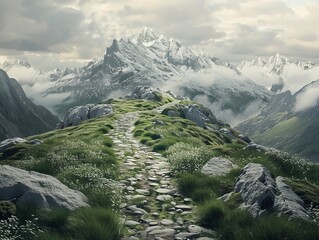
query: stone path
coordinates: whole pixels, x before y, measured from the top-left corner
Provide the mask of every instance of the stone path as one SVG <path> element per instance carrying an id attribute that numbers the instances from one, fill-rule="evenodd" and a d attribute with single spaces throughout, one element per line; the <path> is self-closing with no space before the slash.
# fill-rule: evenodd
<path id="1" fill-rule="evenodd" d="M 121 172 L 120 183 L 123 189 L 124 200 L 120 206 L 123 217 L 123 222 L 128 230 L 123 239 L 131 240 L 142 239 L 169 239 L 191 239 L 208 240 L 214 238 L 201 237 L 207 230 L 201 228 L 197 226 L 193 225 L 194 213 L 193 215 L 194 207 L 191 199 L 185 198 L 179 194 L 173 181 L 172 182 L 170 167 L 167 161 L 158 153 L 149 151 L 148 147 L 141 145 L 138 141 L 134 139 L 132 132 L 134 124 L 138 117 L 138 113 L 126 113 L 115 124 L 115 129 L 108 135 L 112 138 L 114 145 L 114 149 L 119 158 L 123 160 L 120 170 Z M 156 111 L 162 111 L 162 107 Z"/>

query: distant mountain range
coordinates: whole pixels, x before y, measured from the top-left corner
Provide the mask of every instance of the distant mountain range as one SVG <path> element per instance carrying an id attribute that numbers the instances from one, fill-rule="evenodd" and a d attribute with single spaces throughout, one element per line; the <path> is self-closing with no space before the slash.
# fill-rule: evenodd
<path id="1" fill-rule="evenodd" d="M 0 141 L 7 138 L 16 137 L 23 137 L 36 134 L 45 132 L 54 129 L 59 119 L 55 116 L 44 107 L 33 104 L 30 99 L 27 98 L 21 86 L 15 79 L 9 78 L 6 72 L 0 69 Z"/>
<path id="2" fill-rule="evenodd" d="M 274 92 L 284 92 L 288 90 L 294 93 L 304 86 L 308 84 L 313 81 L 317 80 L 319 76 L 319 65 L 311 61 L 293 61 L 282 55 L 278 54 L 271 57 L 267 60 L 267 59 L 258 58 L 251 61 L 244 61 L 240 63 L 237 67 L 242 73 L 259 84 Z"/>
<path id="3" fill-rule="evenodd" d="M 79 68 L 56 70 L 46 73 L 39 73 L 28 81 L 22 81 L 24 90 L 36 102 L 40 102 L 61 116 L 71 107 L 88 103 L 95 103 L 108 98 L 122 96 L 129 93 L 137 86 L 149 85 L 172 91 L 199 101 L 212 109 L 221 120 L 234 124 L 247 119 L 258 114 L 261 108 L 267 105 L 273 94 L 268 90 L 243 76 L 235 66 L 229 63 L 207 55 L 196 53 L 188 47 L 184 47 L 178 40 L 154 33 L 151 28 L 145 28 L 131 40 L 114 40 L 111 46 L 107 48 L 106 53 L 100 59 L 92 61 L 86 66 Z M 25 68 L 30 72 L 32 68 Z"/>
<path id="4" fill-rule="evenodd" d="M 247 134 L 255 141 L 260 144 L 284 150 L 291 153 L 295 153 L 316 162 L 319 162 L 319 106 L 319 79 L 305 86 L 294 94 L 289 91 L 275 95 L 267 107 L 263 109 L 260 115 L 237 126 L 237 129 Z"/>

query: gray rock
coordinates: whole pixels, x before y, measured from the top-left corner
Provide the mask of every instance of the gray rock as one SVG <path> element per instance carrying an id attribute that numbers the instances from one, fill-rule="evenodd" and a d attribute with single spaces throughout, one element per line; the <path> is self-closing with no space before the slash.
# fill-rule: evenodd
<path id="1" fill-rule="evenodd" d="M 250 163 L 241 170 L 241 173 L 236 182 L 234 189 L 235 192 L 240 193 L 242 198 L 244 202 L 241 207 L 246 209 L 255 217 L 259 216 L 266 211 L 272 209 L 276 198 L 275 193 L 276 184 L 268 169 L 260 164 Z"/>
<path id="2" fill-rule="evenodd" d="M 203 115 L 201 111 L 200 111 L 196 105 L 191 105 L 193 106 L 190 106 L 186 114 L 185 115 L 186 119 L 190 120 L 194 122 L 200 127 L 205 128 L 206 126 L 206 125 L 203 119 Z"/>
<path id="3" fill-rule="evenodd" d="M 242 134 L 239 134 L 238 137 L 239 138 L 243 141 L 249 144 L 250 143 L 252 142 L 249 137 Z"/>
<path id="4" fill-rule="evenodd" d="M 88 104 L 90 105 L 82 106 L 78 106 L 74 107 L 69 110 L 64 118 L 63 123 L 63 127 L 65 128 L 71 126 L 75 126 L 80 124 L 84 121 L 88 119 L 89 109 L 94 105 Z"/>
<path id="5" fill-rule="evenodd" d="M 26 140 L 22 138 L 16 137 L 17 138 L 13 138 L 7 139 L 5 140 L 0 143 L 0 153 L 2 153 L 7 149 L 19 143 L 23 143 L 27 141 Z"/>
<path id="6" fill-rule="evenodd" d="M 161 219 L 161 224 L 165 226 L 172 225 L 175 223 L 171 220 L 169 219 L 163 219 L 162 221 Z"/>
<path id="7" fill-rule="evenodd" d="M 154 230 L 148 233 L 148 235 L 159 237 L 170 237 L 175 235 L 176 231 L 173 229 L 168 228 L 166 229 L 160 229 Z"/>
<path id="8" fill-rule="evenodd" d="M 175 234 L 175 238 L 182 239 L 194 239 L 200 236 L 200 234 L 196 233 L 185 232 L 182 232 L 178 233 L 176 236 Z"/>
<path id="9" fill-rule="evenodd" d="M 156 96 L 158 95 L 162 95 L 164 94 L 161 90 L 157 88 L 153 88 L 149 86 L 143 86 L 145 87 L 140 86 L 136 88 L 135 89 L 131 95 L 131 98 L 134 99 L 145 99 L 153 101 L 156 101 Z"/>
<path id="10" fill-rule="evenodd" d="M 43 143 L 43 141 L 38 139 L 35 139 L 28 141 L 27 144 L 34 145 L 38 145 Z"/>
<path id="11" fill-rule="evenodd" d="M 81 192 L 73 190 L 64 185 L 54 177 L 47 175 L 31 171 L 27 171 L 9 166 L 3 164 L 0 168 L 0 200 L 11 200 L 15 199 L 16 203 L 31 204 L 41 208 L 55 208 L 59 207 L 71 210 L 81 207 L 88 206 L 86 197 Z"/>
<path id="12" fill-rule="evenodd" d="M 306 220 L 309 219 L 307 212 L 304 207 L 304 203 L 302 199 L 285 183 L 283 177 L 277 177 L 276 179 L 277 189 L 279 193 L 279 195 L 276 199 L 274 206 L 274 207 L 279 214 L 289 216 L 289 218 L 301 218 Z"/>
<path id="13" fill-rule="evenodd" d="M 231 171 L 233 169 L 238 167 L 238 166 L 234 164 L 229 160 L 224 158 L 214 157 L 205 164 L 201 170 L 202 173 L 206 175 L 212 176 L 216 176 L 225 175 Z"/>
<path id="14" fill-rule="evenodd" d="M 133 206 L 128 206 L 127 209 L 132 212 L 134 213 L 139 212 L 141 212 L 143 214 L 147 214 L 147 213 L 144 209 L 140 208 L 139 208 L 135 205 L 131 205 Z"/>
<path id="15" fill-rule="evenodd" d="M 76 126 L 81 124 L 85 120 L 97 118 L 109 115 L 113 112 L 113 109 L 111 105 L 107 104 L 100 104 L 96 105 L 90 104 L 88 104 L 84 106 L 77 106 L 70 109 L 65 116 L 63 122 L 57 124 L 57 128 L 65 128 L 71 126 Z"/>
<path id="16" fill-rule="evenodd" d="M 307 212 L 304 208 L 304 201 L 286 184 L 285 184 L 282 177 L 277 177 L 275 181 L 270 172 L 270 171 L 260 164 L 250 163 L 242 169 L 241 173 L 236 182 L 234 189 L 234 191 L 240 193 L 244 202 L 241 207 L 248 210 L 254 217 L 260 216 L 266 212 L 272 212 L 278 215 L 284 215 L 290 218 L 296 218 L 309 219 Z"/>
<path id="17" fill-rule="evenodd" d="M 156 197 L 156 200 L 162 202 L 170 201 L 174 198 L 170 195 L 160 195 Z"/>
<path id="18" fill-rule="evenodd" d="M 179 117 L 179 115 L 180 114 L 176 113 L 177 112 L 173 110 L 169 110 L 169 112 L 168 110 L 166 115 L 170 117 Z"/>
<path id="19" fill-rule="evenodd" d="M 161 194 L 171 194 L 172 192 L 172 190 L 171 189 L 163 188 L 158 188 L 160 189 L 156 189 L 156 193 Z"/>
<path id="20" fill-rule="evenodd" d="M 187 211 L 192 209 L 192 206 L 190 205 L 176 205 L 175 208 L 177 209 L 181 209 Z"/>
<path id="21" fill-rule="evenodd" d="M 91 108 L 90 107 L 89 114 L 89 119 L 97 118 L 106 116 L 112 113 L 113 112 L 113 108 L 108 104 L 98 104 L 100 105 L 96 105 Z"/>
<path id="22" fill-rule="evenodd" d="M 132 220 L 129 220 L 125 222 L 125 226 L 134 227 L 138 225 L 140 225 L 140 223 L 136 221 Z"/>

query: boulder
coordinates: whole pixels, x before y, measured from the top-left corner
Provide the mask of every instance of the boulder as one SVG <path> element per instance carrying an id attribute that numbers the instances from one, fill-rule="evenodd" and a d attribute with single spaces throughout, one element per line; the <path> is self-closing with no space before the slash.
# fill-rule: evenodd
<path id="1" fill-rule="evenodd" d="M 231 171 L 233 169 L 238 167 L 238 166 L 234 164 L 229 160 L 224 158 L 214 157 L 205 164 L 201 170 L 201 174 L 202 173 L 209 176 L 218 176 L 225 175 Z"/>
<path id="2" fill-rule="evenodd" d="M 111 106 L 112 105 L 106 104 L 99 104 L 101 105 L 96 105 L 91 108 L 90 107 L 89 114 L 88 118 L 90 119 L 102 117 L 111 114 L 113 110 Z"/>
<path id="3" fill-rule="evenodd" d="M 274 213 L 278 215 L 284 215 L 290 218 L 299 218 L 308 219 L 307 211 L 305 209 L 303 200 L 286 184 L 284 182 L 282 177 L 278 177 L 274 179 L 270 171 L 260 164 L 252 163 L 248 163 L 242 170 L 240 175 L 237 180 L 233 192 L 240 193 L 244 203 L 243 203 L 240 208 L 247 209 L 255 218 L 267 212 Z"/>
<path id="4" fill-rule="evenodd" d="M 242 134 L 240 134 L 239 133 L 238 138 L 245 142 L 249 144 L 250 143 L 252 142 L 250 138 L 249 137 Z"/>
<path id="5" fill-rule="evenodd" d="M 64 118 L 63 125 L 64 128 L 71 126 L 75 126 L 80 124 L 84 121 L 88 119 L 89 109 L 93 106 L 91 105 L 87 105 L 85 106 L 78 106 L 74 107 L 69 110 Z"/>
<path id="6" fill-rule="evenodd" d="M 220 128 L 218 126 L 224 126 L 226 125 L 218 121 L 212 112 L 207 108 L 196 104 L 188 105 L 177 104 L 172 107 L 164 109 L 161 113 L 170 117 L 182 117 L 189 120 L 194 122 L 195 123 L 200 127 L 205 128 L 210 128 L 214 130 L 216 130 Z"/>
<path id="7" fill-rule="evenodd" d="M 185 115 L 186 119 L 190 120 L 196 123 L 199 127 L 206 128 L 206 125 L 204 119 L 204 115 L 199 109 L 196 105 L 191 105 L 188 110 L 186 114 Z"/>
<path id="8" fill-rule="evenodd" d="M 67 127 L 80 125 L 85 120 L 97 118 L 109 115 L 113 112 L 113 107 L 109 104 L 100 104 L 96 105 L 90 104 L 88 104 L 84 106 L 77 106 L 70 109 L 65 116 L 63 122 L 58 123 L 56 127 L 58 129 L 62 129 Z"/>
<path id="9" fill-rule="evenodd" d="M 145 87 L 140 86 L 136 88 L 135 89 L 131 95 L 131 98 L 136 99 L 141 99 L 152 100 L 152 101 L 156 100 L 156 95 L 161 94 L 163 94 L 160 89 L 156 88 L 153 88 L 149 86 L 143 86 Z"/>
<path id="10" fill-rule="evenodd" d="M 88 206 L 87 201 L 88 201 L 84 194 L 78 191 L 70 189 L 55 178 L 51 176 L 31 171 L 27 171 L 6 165 L 2 165 L 0 168 L 0 201 L 10 201 L 14 200 L 16 203 L 29 204 L 42 208 L 64 208 L 69 210 L 73 210 L 80 207 Z"/>
<path id="11" fill-rule="evenodd" d="M 25 139 L 16 137 L 17 138 L 13 138 L 7 139 L 5 140 L 0 143 L 0 153 L 2 153 L 7 149 L 19 143 L 23 143 L 28 141 L 26 140 Z"/>
<path id="12" fill-rule="evenodd" d="M 255 217 L 260 215 L 273 208 L 275 201 L 276 196 L 275 194 L 276 188 L 276 184 L 269 170 L 260 164 L 250 163 L 241 170 L 241 173 L 237 180 L 234 188 L 234 192 L 240 193 L 243 200 L 242 208 L 246 209 Z"/>

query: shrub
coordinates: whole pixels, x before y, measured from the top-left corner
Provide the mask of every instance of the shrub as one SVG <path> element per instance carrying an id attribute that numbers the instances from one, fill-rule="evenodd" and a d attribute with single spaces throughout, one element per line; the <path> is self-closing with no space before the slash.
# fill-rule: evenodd
<path id="1" fill-rule="evenodd" d="M 221 202 L 217 200 L 213 200 L 205 203 L 198 208 L 198 223 L 202 226 L 206 228 L 214 229 L 219 227 L 220 226 L 225 215 L 225 206 Z"/>
<path id="2" fill-rule="evenodd" d="M 185 143 L 180 142 L 170 147 L 167 152 L 167 158 L 172 167 L 173 172 L 178 173 L 187 172 L 192 173 L 190 172 L 200 171 L 207 161 L 208 161 L 214 156 L 214 152 L 208 146 L 204 145 L 199 146 L 195 146 L 191 144 Z"/>
<path id="3" fill-rule="evenodd" d="M 16 208 L 15 204 L 11 203 L 13 202 L 7 201 L 0 201 L 0 220 L 2 219 L 6 219 L 16 214 Z"/>
<path id="4" fill-rule="evenodd" d="M 52 209 L 49 211 L 44 211 L 39 214 L 39 219 L 42 225 L 47 228 L 53 231 L 60 233 L 60 234 L 66 232 L 67 230 L 66 225 L 67 227 L 68 220 L 69 214 L 70 216 L 70 211 L 67 210 L 62 208 L 58 208 L 56 209 Z"/>
<path id="5" fill-rule="evenodd" d="M 113 240 L 120 239 L 121 231 L 119 215 L 111 210 L 102 208 L 82 208 L 77 210 L 71 215 L 69 223 L 70 228 L 76 237 L 76 239 L 85 240 L 100 240 L 111 239 Z"/>
<path id="6" fill-rule="evenodd" d="M 154 145 L 153 147 L 153 151 L 158 152 L 162 152 L 166 150 L 171 146 L 175 144 L 177 141 L 176 139 L 172 138 L 166 138 L 162 140 L 159 143 Z"/>

